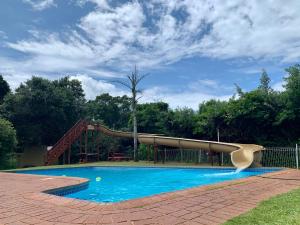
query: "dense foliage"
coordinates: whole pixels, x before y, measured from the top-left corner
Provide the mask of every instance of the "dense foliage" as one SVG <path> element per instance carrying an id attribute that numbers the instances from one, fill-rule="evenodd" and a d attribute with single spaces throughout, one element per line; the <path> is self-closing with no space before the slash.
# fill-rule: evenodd
<path id="1" fill-rule="evenodd" d="M 8 121 L 2 118 L 0 118 L 0 169 L 6 168 L 8 166 L 8 162 L 10 158 L 10 154 L 13 153 L 14 150 L 17 144 L 16 133 L 15 129 L 14 129 L 12 124 Z"/>
<path id="2" fill-rule="evenodd" d="M 96 100 L 88 101 L 86 105 L 87 111 L 87 118 L 91 120 L 101 122 L 101 123 L 114 129 L 123 129 L 128 127 L 130 116 L 130 100 L 127 96 L 117 97 L 113 97 L 106 93 L 96 97 Z"/>
<path id="3" fill-rule="evenodd" d="M 5 95 L 10 92 L 10 88 L 7 82 L 4 80 L 2 75 L 0 73 L 0 103 L 2 102 Z"/>
<path id="4" fill-rule="evenodd" d="M 237 94 L 227 101 L 212 100 L 200 103 L 198 111 L 187 108 L 170 109 L 167 103 L 161 102 L 141 104 L 137 105 L 138 132 L 156 133 L 179 137 L 196 138 L 208 140 L 217 140 L 217 131 L 219 131 L 221 141 L 231 142 L 254 143 L 271 146 L 292 145 L 300 139 L 300 66 L 296 65 L 286 69 L 285 84 L 285 90 L 281 92 L 275 91 L 270 87 L 270 79 L 267 73 L 263 71 L 259 86 L 251 91 L 245 92 L 237 85 Z M 0 77 L 0 87 L 5 96 L 0 104 L 0 112 L 2 117 L 10 121 L 16 129 L 19 147 L 30 145 L 53 145 L 78 119 L 83 118 L 101 122 L 107 126 L 116 129 L 132 131 L 131 100 L 128 96 L 114 97 L 106 93 L 98 96 L 93 100 L 86 102 L 80 81 L 71 80 L 67 77 L 53 81 L 38 77 L 34 77 L 22 84 L 12 94 L 6 86 L 6 82 Z"/>
<path id="5" fill-rule="evenodd" d="M 78 119 L 82 117 L 85 104 L 84 93 L 80 82 L 76 80 L 71 80 L 67 77 L 58 80 L 52 81 L 38 77 L 34 77 L 23 84 L 21 84 L 15 91 L 15 93 L 11 93 L 5 96 L 1 109 L 2 115 L 14 124 L 17 131 L 18 140 L 21 146 L 34 145 L 51 145 L 61 137 L 67 129 L 69 129 Z"/>

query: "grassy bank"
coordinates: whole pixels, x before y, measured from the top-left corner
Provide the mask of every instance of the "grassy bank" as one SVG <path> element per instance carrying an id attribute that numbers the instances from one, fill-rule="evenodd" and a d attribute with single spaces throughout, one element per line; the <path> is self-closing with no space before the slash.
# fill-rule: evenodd
<path id="1" fill-rule="evenodd" d="M 258 207 L 253 209 L 247 213 L 240 216 L 234 218 L 228 221 L 224 225 L 281 225 L 285 224 L 292 225 L 300 225 L 300 189 L 298 189 L 293 191 L 273 197 L 268 200 L 261 202 Z"/>

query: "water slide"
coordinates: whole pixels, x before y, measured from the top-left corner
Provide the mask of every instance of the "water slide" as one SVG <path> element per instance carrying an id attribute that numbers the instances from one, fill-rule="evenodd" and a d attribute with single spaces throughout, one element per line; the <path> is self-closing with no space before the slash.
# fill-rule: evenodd
<path id="1" fill-rule="evenodd" d="M 138 138 L 139 142 L 143 144 L 156 145 L 160 145 L 180 148 L 185 149 L 199 149 L 207 151 L 219 152 L 230 153 L 231 157 L 232 164 L 237 168 L 242 169 L 247 168 L 251 166 L 258 166 L 254 164 L 259 164 L 261 156 L 261 151 L 264 150 L 263 146 L 252 144 L 244 144 L 230 143 L 209 141 L 193 139 L 189 139 L 172 137 L 167 137 L 154 134 L 147 134 L 139 133 Z M 88 130 L 98 130 L 105 134 L 110 136 L 119 137 L 132 138 L 133 134 L 130 132 L 125 132 L 112 130 L 104 126 L 98 124 L 96 125 L 88 125 Z"/>

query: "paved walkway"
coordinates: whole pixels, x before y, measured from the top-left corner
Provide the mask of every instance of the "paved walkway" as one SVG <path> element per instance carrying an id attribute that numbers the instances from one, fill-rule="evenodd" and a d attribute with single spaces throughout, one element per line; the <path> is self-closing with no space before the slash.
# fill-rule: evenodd
<path id="1" fill-rule="evenodd" d="M 82 179 L 63 177 L 39 176 L 20 174 L 0 173 L 0 224 L 23 225 L 28 224 L 51 225 L 83 224 L 90 225 L 101 224 L 134 225 L 150 224 L 173 225 L 178 224 L 191 225 L 198 224 L 207 225 L 220 224 L 231 218 L 241 214 L 255 207 L 261 201 L 280 193 L 284 193 L 296 188 L 300 187 L 300 172 L 293 170 L 287 170 L 268 174 L 263 177 L 253 177 L 227 182 L 220 184 L 189 189 L 150 197 L 141 199 L 112 204 L 99 204 L 86 201 L 65 198 L 43 193 L 41 191 L 72 185 L 77 185 L 87 181 Z"/>

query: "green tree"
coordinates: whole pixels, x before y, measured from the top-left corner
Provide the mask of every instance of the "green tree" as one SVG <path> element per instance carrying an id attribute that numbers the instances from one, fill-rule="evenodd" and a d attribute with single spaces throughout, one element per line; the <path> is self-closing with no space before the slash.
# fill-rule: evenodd
<path id="1" fill-rule="evenodd" d="M 196 114 L 193 109 L 187 108 L 178 108 L 174 110 L 169 110 L 168 122 L 165 122 L 168 129 L 172 136 L 187 138 L 192 138 L 195 136 L 194 133 L 194 129 L 196 121 Z"/>
<path id="2" fill-rule="evenodd" d="M 20 85 L 15 92 L 7 95 L 1 107 L 2 115 L 4 116 L 12 122 L 17 131 L 18 139 L 21 146 L 40 145 L 52 145 L 79 119 L 83 116 L 84 103 L 85 103 L 83 91 L 80 82 L 76 80 L 71 80 L 67 77 L 54 81 L 52 81 L 38 77 L 33 77 L 33 78 Z"/>
<path id="3" fill-rule="evenodd" d="M 111 96 L 107 93 L 95 97 L 97 99 L 88 101 L 86 105 L 87 109 L 87 117 L 92 120 L 101 122 L 105 125 L 114 129 L 118 129 L 127 130 L 128 128 L 128 122 L 130 118 L 130 103 L 131 101 L 129 97 L 125 96 L 119 97 L 120 96 L 115 97 Z"/>
<path id="4" fill-rule="evenodd" d="M 139 132 L 146 133 L 167 134 L 168 134 L 167 125 L 169 119 L 168 114 L 168 104 L 163 102 L 159 102 L 157 103 L 153 103 L 139 104 L 137 108 L 137 116 L 139 119 L 138 128 Z"/>
<path id="5" fill-rule="evenodd" d="M 244 93 L 242 89 L 238 84 L 234 84 L 236 89 L 236 94 L 237 92 L 238 97 L 241 97 L 245 94 Z"/>
<path id="6" fill-rule="evenodd" d="M 271 81 L 266 71 L 263 68 L 262 74 L 260 80 L 260 84 L 258 88 L 259 89 L 265 92 L 268 92 L 272 90 L 272 88 L 270 86 L 270 81 Z"/>
<path id="7" fill-rule="evenodd" d="M 14 152 L 15 149 L 17 144 L 16 133 L 15 129 L 13 127 L 12 123 L 9 122 L 9 121 L 2 118 L 0 118 L 0 169 L 3 169 L 7 167 L 10 154 Z"/>
<path id="8" fill-rule="evenodd" d="M 7 82 L 4 80 L 2 75 L 0 73 L 0 104 L 3 100 L 4 96 L 10 92 L 10 88 Z"/>
<path id="9" fill-rule="evenodd" d="M 293 112 L 295 117 L 300 117 L 300 64 L 293 66 L 286 69 L 288 76 L 285 78 L 284 79 L 286 83 L 284 86 L 286 90 L 285 92 L 287 100 L 287 109 Z"/>
<path id="10" fill-rule="evenodd" d="M 250 92 L 245 93 L 243 96 L 236 100 L 232 99 L 228 102 L 226 122 L 230 130 L 227 135 L 230 140 L 236 142 L 249 143 L 268 144 L 277 139 L 275 139 L 277 131 L 276 126 L 274 126 L 276 120 L 276 116 L 279 110 L 280 106 L 277 95 L 279 94 L 274 92 L 267 93 L 258 89 L 257 89 Z"/>
<path id="11" fill-rule="evenodd" d="M 226 133 L 224 132 L 226 128 L 226 126 L 225 122 L 227 114 L 226 109 L 228 103 L 223 101 L 211 100 L 210 100 L 199 105 L 199 109 L 198 113 L 196 117 L 196 124 L 194 130 L 195 133 L 203 139 L 213 140 L 217 141 L 218 137 L 217 136 L 219 130 L 220 132 L 222 137 L 225 138 Z"/>
<path id="12" fill-rule="evenodd" d="M 64 133 L 77 122 L 77 121 L 85 116 L 85 103 L 86 105 L 85 95 L 80 81 L 75 79 L 69 80 L 71 79 L 67 76 L 60 79 L 52 81 L 52 85 L 54 86 L 54 90 L 55 96 L 54 100 L 52 103 L 54 107 L 53 116 L 56 121 L 58 126 L 60 129 L 59 133 L 62 135 Z M 55 127 L 53 127 L 53 130 L 58 129 Z M 58 114 L 61 114 L 61 117 L 58 117 Z"/>
<path id="13" fill-rule="evenodd" d="M 283 138 L 285 138 L 289 144 L 293 144 L 298 141 L 299 137 L 300 129 L 300 65 L 298 64 L 286 69 L 288 76 L 284 78 L 285 82 L 286 82 L 284 86 L 285 90 L 280 97 L 281 103 L 282 105 L 280 113 L 278 113 L 276 123 L 280 128 L 283 134 Z"/>

